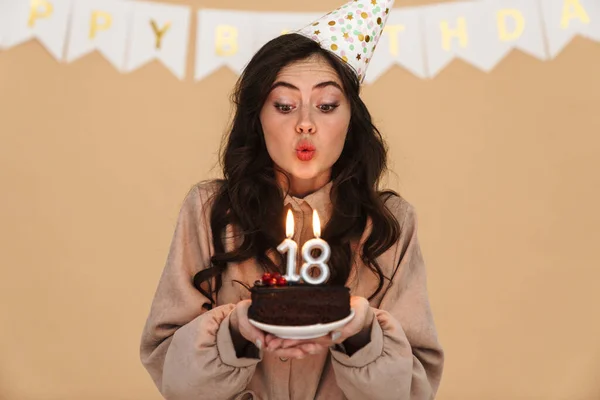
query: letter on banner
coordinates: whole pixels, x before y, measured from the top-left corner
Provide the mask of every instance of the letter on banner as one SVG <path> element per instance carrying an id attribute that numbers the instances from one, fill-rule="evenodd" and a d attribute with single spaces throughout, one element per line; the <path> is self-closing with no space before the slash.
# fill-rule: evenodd
<path id="1" fill-rule="evenodd" d="M 571 20 L 576 18 L 580 20 L 583 24 L 590 24 L 590 18 L 586 11 L 579 2 L 579 0 L 564 0 L 563 9 L 561 20 L 561 27 L 563 30 L 568 28 Z"/>
<path id="2" fill-rule="evenodd" d="M 216 28 L 216 36 L 215 34 L 216 42 L 215 44 L 216 52 L 219 56 L 232 56 L 236 54 L 238 50 L 238 30 L 236 27 L 227 25 L 218 25 Z"/>
<path id="3" fill-rule="evenodd" d="M 151 20 L 151 25 L 154 32 L 156 36 L 156 46 L 155 44 L 156 49 L 160 49 L 163 35 L 168 31 L 171 26 L 171 22 L 167 22 L 163 28 L 161 29 L 159 28 L 157 23 L 153 20 Z"/>
<path id="4" fill-rule="evenodd" d="M 53 5 L 49 2 L 45 0 L 31 0 L 30 12 L 28 21 L 28 25 L 30 28 L 34 27 L 36 19 L 46 18 L 50 17 L 53 13 L 54 9 Z M 39 9 L 43 7 L 43 11 L 41 13 Z"/>
<path id="5" fill-rule="evenodd" d="M 464 17 L 459 17 L 457 20 L 457 28 L 453 30 L 449 28 L 448 21 L 444 20 L 440 22 L 440 26 L 442 33 L 443 43 L 442 43 L 444 50 L 449 51 L 451 50 L 451 40 L 455 37 L 459 39 L 461 47 L 466 48 L 468 44 L 468 36 L 466 26 L 466 21 Z"/>
<path id="6" fill-rule="evenodd" d="M 98 31 L 104 30 L 108 30 L 112 24 L 112 17 L 109 13 L 101 11 L 93 11 L 92 14 L 90 28 L 89 38 L 94 39 Z"/>
<path id="7" fill-rule="evenodd" d="M 498 11 L 497 16 L 499 39 L 504 42 L 512 41 L 518 39 L 523 34 L 525 26 L 525 20 L 522 13 L 516 9 L 504 9 Z M 508 30 L 507 25 L 507 19 L 508 17 L 513 19 L 515 23 L 515 28 L 511 31 Z"/>
<path id="8" fill-rule="evenodd" d="M 384 29 L 383 33 L 389 35 L 389 48 L 390 54 L 394 56 L 398 56 L 399 50 L 398 37 L 398 33 L 405 30 L 405 25 L 387 25 Z"/>

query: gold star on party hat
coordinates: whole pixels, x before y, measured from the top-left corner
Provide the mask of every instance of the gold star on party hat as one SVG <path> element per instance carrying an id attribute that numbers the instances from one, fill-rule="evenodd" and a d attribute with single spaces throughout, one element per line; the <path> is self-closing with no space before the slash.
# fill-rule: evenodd
<path id="1" fill-rule="evenodd" d="M 357 74 L 361 83 L 364 79 L 370 58 L 371 59 L 388 18 L 389 12 L 395 0 L 352 0 L 296 32 L 316 41 L 324 48 L 334 53 L 351 66 Z"/>

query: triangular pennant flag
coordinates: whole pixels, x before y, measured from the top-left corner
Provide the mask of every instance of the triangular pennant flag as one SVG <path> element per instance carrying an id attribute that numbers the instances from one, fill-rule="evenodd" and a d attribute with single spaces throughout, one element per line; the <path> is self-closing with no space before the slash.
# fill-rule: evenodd
<path id="1" fill-rule="evenodd" d="M 191 12 L 189 7 L 165 5 L 154 3 L 136 2 L 133 11 L 133 21 L 129 41 L 129 49 L 126 70 L 132 71 L 155 59 L 159 60 L 176 76 L 181 80 L 185 78 Z"/>
<path id="2" fill-rule="evenodd" d="M 424 41 L 422 37 L 422 12 L 420 8 L 396 8 L 391 12 L 384 30 L 384 32 L 379 41 L 378 48 L 369 64 L 369 72 L 365 78 L 365 83 L 371 83 L 375 81 L 393 65 L 397 64 L 409 71 L 418 77 L 423 78 L 427 78 L 424 55 Z"/>
<path id="3" fill-rule="evenodd" d="M 3 27 L 0 32 L 3 38 L 1 43 L 4 48 L 9 48 L 21 44 L 36 37 L 48 51 L 59 61 L 63 59 L 64 48 L 72 0 L 38 0 L 24 1 L 20 0 L 12 1 L 0 0 L 4 2 L 4 6 L 0 6 L 0 13 L 5 14 L 0 19 L 0 23 Z"/>
<path id="4" fill-rule="evenodd" d="M 223 66 L 227 66 L 238 75 L 251 58 L 255 50 L 253 45 L 255 41 L 254 33 L 257 28 L 255 26 L 259 13 L 212 10 L 198 10 L 198 26 L 196 44 L 195 80 L 200 80 Z"/>
<path id="5" fill-rule="evenodd" d="M 596 0 L 545 0 L 541 2 L 548 41 L 548 45 L 551 59 L 556 57 L 563 49 L 577 34 L 600 42 L 600 1 Z"/>
<path id="6" fill-rule="evenodd" d="M 119 71 L 123 71 L 125 64 L 127 37 L 131 21 L 132 9 L 134 2 L 113 0 L 87 0 L 85 1 L 75 1 L 67 54 L 67 61 L 72 62 L 96 50 L 103 54 Z"/>

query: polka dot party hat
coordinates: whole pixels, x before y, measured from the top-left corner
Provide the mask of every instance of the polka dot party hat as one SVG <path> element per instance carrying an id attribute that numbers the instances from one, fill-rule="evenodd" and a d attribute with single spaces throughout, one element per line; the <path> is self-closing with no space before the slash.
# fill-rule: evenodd
<path id="1" fill-rule="evenodd" d="M 353 67 L 362 83 L 364 79 L 369 62 L 372 57 L 379 39 L 382 33 L 394 0 L 352 0 L 309 25 L 296 32 L 317 41 L 324 48 L 331 51 Z"/>

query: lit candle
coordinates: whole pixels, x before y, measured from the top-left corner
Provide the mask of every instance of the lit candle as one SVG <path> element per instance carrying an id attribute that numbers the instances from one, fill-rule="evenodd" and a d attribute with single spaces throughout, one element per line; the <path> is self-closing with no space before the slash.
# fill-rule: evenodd
<path id="1" fill-rule="evenodd" d="M 304 282 L 315 285 L 321 284 L 327 281 L 330 275 L 330 271 L 327 262 L 330 257 L 330 248 L 326 241 L 320 238 L 321 231 L 320 226 L 320 221 L 316 209 L 313 212 L 313 230 L 315 237 L 304 244 L 302 248 L 302 253 L 304 261 L 305 261 L 300 270 L 300 274 Z M 309 274 L 312 267 L 317 267 L 320 271 L 320 275 L 314 278 Z M 320 249 L 321 253 L 318 257 L 314 258 L 311 253 L 316 248 Z"/>
<path id="2" fill-rule="evenodd" d="M 288 210 L 286 221 L 286 238 L 277 248 L 278 251 L 283 254 L 287 252 L 287 268 L 285 278 L 288 282 L 298 282 L 301 276 L 296 273 L 296 264 L 297 244 L 292 239 L 294 232 L 294 219 L 291 210 Z"/>

